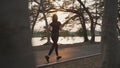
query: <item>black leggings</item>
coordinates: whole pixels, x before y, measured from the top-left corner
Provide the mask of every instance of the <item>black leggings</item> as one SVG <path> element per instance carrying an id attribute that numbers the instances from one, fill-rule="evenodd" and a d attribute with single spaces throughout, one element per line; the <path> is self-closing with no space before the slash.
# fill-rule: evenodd
<path id="1" fill-rule="evenodd" d="M 51 38 L 53 42 L 52 48 L 51 46 L 49 53 L 48 54 L 48 55 L 52 55 L 51 54 L 55 48 L 55 50 L 56 56 L 60 56 L 58 54 L 58 43 L 57 45 L 58 39 L 58 35 L 54 36 L 52 34 Z"/>

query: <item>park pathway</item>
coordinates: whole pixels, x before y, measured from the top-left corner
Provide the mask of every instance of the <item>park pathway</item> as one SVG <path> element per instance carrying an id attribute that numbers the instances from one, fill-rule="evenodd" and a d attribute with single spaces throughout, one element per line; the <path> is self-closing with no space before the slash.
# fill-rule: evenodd
<path id="1" fill-rule="evenodd" d="M 95 45 L 89 45 L 85 46 L 87 45 L 83 46 L 76 46 L 61 48 L 59 49 L 59 53 L 62 57 L 62 60 L 61 58 L 59 62 L 62 62 L 76 59 L 77 58 L 85 57 L 90 56 L 97 54 L 100 54 L 101 52 L 101 46 L 97 44 L 93 44 Z M 48 48 L 48 50 L 46 49 L 44 50 L 37 50 L 33 52 L 35 52 L 36 62 L 38 66 L 47 65 L 47 63 L 44 57 L 46 54 L 47 56 L 47 54 L 49 50 Z M 50 58 L 50 63 L 48 64 L 52 64 L 57 63 L 56 58 L 55 52 L 53 52 Z"/>

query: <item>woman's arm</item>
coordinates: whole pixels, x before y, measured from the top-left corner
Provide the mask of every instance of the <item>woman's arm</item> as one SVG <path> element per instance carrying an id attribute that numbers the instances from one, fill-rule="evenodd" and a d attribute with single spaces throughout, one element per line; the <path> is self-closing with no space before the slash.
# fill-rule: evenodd
<path id="1" fill-rule="evenodd" d="M 59 23 L 59 29 L 61 32 L 62 29 L 62 25 L 60 21 Z"/>
<path id="2" fill-rule="evenodd" d="M 52 28 L 49 24 L 48 28 L 51 33 L 52 29 Z"/>

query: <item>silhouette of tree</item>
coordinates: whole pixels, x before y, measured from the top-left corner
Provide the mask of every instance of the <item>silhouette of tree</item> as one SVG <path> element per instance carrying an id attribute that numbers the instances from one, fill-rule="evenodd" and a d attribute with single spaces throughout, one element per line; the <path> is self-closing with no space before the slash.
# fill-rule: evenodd
<path id="1" fill-rule="evenodd" d="M 3 68 L 35 68 L 35 63 L 33 55 L 32 47 L 31 42 L 31 35 L 29 19 L 28 16 L 29 18 L 28 11 L 28 0 L 14 0 L 10 1 L 6 0 L 1 0 L 0 5 L 1 9 L 0 14 L 0 67 Z"/>
<path id="2" fill-rule="evenodd" d="M 47 36 L 47 43 L 50 44 L 50 34 L 48 26 L 47 18 L 46 17 L 44 9 L 45 11 L 45 7 L 43 5 L 43 0 L 40 1 L 41 3 L 40 2 L 41 6 L 42 10 L 41 8 L 43 14 L 46 26 Z"/>
<path id="3" fill-rule="evenodd" d="M 104 10 L 103 21 L 102 25 L 103 23 L 102 28 L 102 44 L 101 44 L 103 47 L 103 60 L 102 67 L 100 68 L 120 68 L 120 57 L 119 59 L 120 55 L 120 49 L 119 49 L 120 47 L 118 43 L 118 39 L 117 28 L 116 24 L 117 26 L 117 19 L 118 11 L 117 13 L 118 8 L 117 1 L 119 0 L 104 0 Z"/>
<path id="4" fill-rule="evenodd" d="M 92 15 L 89 11 L 85 6 L 81 0 L 78 0 L 78 1 L 84 9 L 88 15 L 90 19 L 91 23 L 91 42 L 95 42 L 95 23 L 94 23 Z"/>

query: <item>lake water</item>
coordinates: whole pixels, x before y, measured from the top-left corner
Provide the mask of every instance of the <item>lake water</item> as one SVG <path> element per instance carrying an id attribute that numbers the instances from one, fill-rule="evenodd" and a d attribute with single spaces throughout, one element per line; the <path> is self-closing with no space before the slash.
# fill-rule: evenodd
<path id="1" fill-rule="evenodd" d="M 70 44 L 79 43 L 84 41 L 84 38 L 82 37 L 59 37 L 58 44 Z M 46 37 L 43 39 L 40 37 L 33 37 L 32 40 L 32 46 L 40 46 L 46 43 L 47 42 L 47 38 Z M 100 36 L 96 36 L 95 39 L 96 42 L 100 42 L 101 41 L 101 37 Z M 87 37 L 90 39 L 92 37 Z M 51 40 L 51 42 L 52 42 L 52 41 Z"/>

